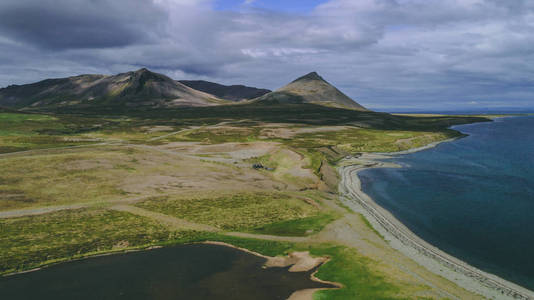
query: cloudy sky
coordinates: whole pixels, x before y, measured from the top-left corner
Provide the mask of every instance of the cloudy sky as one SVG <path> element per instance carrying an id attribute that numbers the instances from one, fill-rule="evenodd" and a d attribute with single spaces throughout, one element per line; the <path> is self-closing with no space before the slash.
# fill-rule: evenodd
<path id="1" fill-rule="evenodd" d="M 33 82 L 47 78 L 90 73 L 113 74 L 145 67 L 178 79 L 203 79 L 228 84 L 241 83 L 254 86 L 275 89 L 308 72 L 316 71 L 347 94 L 365 106 L 380 110 L 508 108 L 534 107 L 534 1 L 530 0 L 220 0 L 1 0 L 0 5 L 0 87 Z"/>

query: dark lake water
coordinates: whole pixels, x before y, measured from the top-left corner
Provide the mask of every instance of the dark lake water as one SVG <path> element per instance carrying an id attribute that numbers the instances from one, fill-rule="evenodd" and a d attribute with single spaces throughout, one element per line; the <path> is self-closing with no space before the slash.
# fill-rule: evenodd
<path id="1" fill-rule="evenodd" d="M 456 130 L 469 134 L 466 138 L 442 144 L 432 149 L 397 157 L 391 160 L 407 167 L 397 169 L 370 169 L 360 173 L 363 190 L 419 236 L 439 248 L 473 265 L 534 290 L 534 117 L 498 118 L 495 122 L 455 126 Z"/>
<path id="2" fill-rule="evenodd" d="M 256 300 L 287 299 L 294 291 L 308 288 L 331 287 L 327 285 L 311 281 L 310 276 L 313 271 L 293 273 L 288 272 L 288 268 L 262 268 L 265 259 L 232 248 L 215 245 L 183 245 L 146 251 L 98 257 L 56 265 L 39 271 L 0 278 L 0 299 L 52 299 L 56 300 L 63 299 L 174 299 L 209 299 Z"/>

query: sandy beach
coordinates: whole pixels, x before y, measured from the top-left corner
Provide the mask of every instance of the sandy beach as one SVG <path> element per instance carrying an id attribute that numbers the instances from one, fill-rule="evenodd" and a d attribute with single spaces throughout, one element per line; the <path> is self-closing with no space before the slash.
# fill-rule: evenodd
<path id="1" fill-rule="evenodd" d="M 363 214 L 370 222 L 374 228 L 382 234 L 392 247 L 410 258 L 430 271 L 455 283 L 459 286 L 490 299 L 534 299 L 534 292 L 492 274 L 482 271 L 440 250 L 418 237 L 386 210 L 373 201 L 374 200 L 361 190 L 361 183 L 357 174 L 362 170 L 370 168 L 397 167 L 402 167 L 392 163 L 379 161 L 384 158 L 390 158 L 395 155 L 416 152 L 435 146 L 440 143 L 434 143 L 423 147 L 398 153 L 384 154 L 363 154 L 358 157 L 346 158 L 338 168 L 341 178 L 339 189 L 342 201 L 353 210 Z"/>

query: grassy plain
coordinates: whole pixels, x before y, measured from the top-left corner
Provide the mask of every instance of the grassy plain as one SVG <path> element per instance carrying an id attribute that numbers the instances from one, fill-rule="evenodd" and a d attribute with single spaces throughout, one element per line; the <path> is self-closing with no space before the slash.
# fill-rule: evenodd
<path id="1" fill-rule="evenodd" d="M 3 171 L 0 175 L 0 195 L 2 199 L 0 206 L 3 210 L 38 206 L 67 204 L 86 202 L 99 201 L 126 194 L 117 184 L 121 174 L 135 171 L 134 165 L 129 157 L 131 152 L 128 148 L 116 148 L 108 147 L 97 149 L 81 149 L 62 152 L 39 154 L 24 156 L 16 156 L 0 159 L 0 167 Z"/>
<path id="2" fill-rule="evenodd" d="M 252 229 L 251 232 L 263 234 L 282 236 L 306 236 L 320 232 L 325 226 L 340 216 L 332 212 L 323 212 L 312 216 L 297 218 L 299 219 L 293 219 L 281 221 L 277 221 L 272 223 L 258 226 Z"/>
<path id="3" fill-rule="evenodd" d="M 80 144 L 79 142 L 70 141 L 65 137 L 54 135 L 42 134 L 40 133 L 49 130 L 60 130 L 66 128 L 54 117 L 46 115 L 14 113 L 0 113 L 0 153 L 4 153 L 28 150 L 39 148 L 47 148 L 69 146 Z"/>
<path id="4" fill-rule="evenodd" d="M 137 110 L 133 108 L 90 108 L 78 111 L 66 107 L 43 113 L 0 112 L 0 202 L 0 213 L 19 212 L 24 215 L 24 209 L 38 210 L 45 206 L 68 205 L 64 210 L 34 216 L 4 217 L 0 219 L 0 273 L 27 270 L 41 265 L 95 254 L 164 245 L 212 240 L 226 242 L 268 255 L 282 255 L 294 250 L 306 250 L 315 255 L 327 256 L 332 259 L 319 269 L 318 278 L 343 283 L 344 289 L 316 292 L 316 299 L 362 299 L 421 298 L 421 289 L 434 298 L 436 288 L 421 282 L 419 277 L 408 275 L 419 270 L 411 264 L 405 272 L 395 261 L 377 263 L 377 252 L 386 257 L 392 256 L 381 238 L 356 215 L 339 206 L 336 196 L 338 180 L 335 165 L 341 158 L 361 152 L 384 152 L 404 150 L 460 135 L 447 127 L 456 124 L 487 121 L 483 118 L 440 116 L 397 116 L 380 113 L 351 111 L 308 104 L 294 105 L 268 105 L 250 104 L 200 108 Z M 169 228 L 157 215 L 212 227 L 219 232 L 202 232 Z M 113 209 L 119 204 L 159 214 L 141 216 Z M 251 239 L 226 235 L 227 230 L 259 237 L 266 235 L 278 236 L 277 240 Z M 347 230 L 351 238 L 366 237 L 354 245 L 337 236 Z M 359 225 L 338 223 L 347 218 L 357 218 Z M 252 169 L 253 163 L 260 163 L 269 169 Z M 377 244 L 382 245 L 379 251 L 372 251 Z"/>
<path id="5" fill-rule="evenodd" d="M 0 219 L 0 273 L 6 273 L 34 268 L 42 265 L 86 256 L 91 254 L 95 254 L 149 246 L 165 240 L 181 240 L 188 241 L 196 237 L 193 232 L 182 232 L 170 231 L 154 221 L 126 213 L 96 207 L 86 209 L 68 210 L 36 216 L 4 219 Z"/>
<path id="6" fill-rule="evenodd" d="M 321 221 L 316 217 L 321 216 L 321 208 L 317 204 L 313 205 L 303 199 L 299 199 L 287 194 L 277 193 L 246 193 L 244 194 L 231 194 L 213 197 L 191 197 L 185 198 L 178 196 L 167 196 L 160 198 L 154 198 L 141 202 L 136 205 L 142 208 L 159 212 L 192 222 L 206 224 L 228 231 L 271 231 L 267 228 L 274 228 L 275 224 L 285 223 L 291 225 L 289 221 L 295 222 L 307 220 Z M 313 216 L 317 219 L 309 219 Z M 290 228 L 297 226 L 286 226 Z"/>

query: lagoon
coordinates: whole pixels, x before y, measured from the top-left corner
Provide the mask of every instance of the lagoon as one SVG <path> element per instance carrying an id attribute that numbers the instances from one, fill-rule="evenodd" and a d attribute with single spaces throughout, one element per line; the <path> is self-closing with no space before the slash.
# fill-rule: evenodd
<path id="1" fill-rule="evenodd" d="M 315 270 L 304 272 L 288 272 L 288 268 L 275 267 L 263 268 L 266 259 L 234 248 L 216 245 L 193 244 L 168 247 L 144 251 L 95 257 L 51 266 L 37 271 L 0 278 L 0 299 L 39 299 L 43 300 L 80 299 L 184 299 L 192 300 L 199 299 L 269 300 L 274 299 L 286 299 L 294 292 L 301 289 L 332 287 L 329 285 L 313 281 L 309 278 Z"/>

